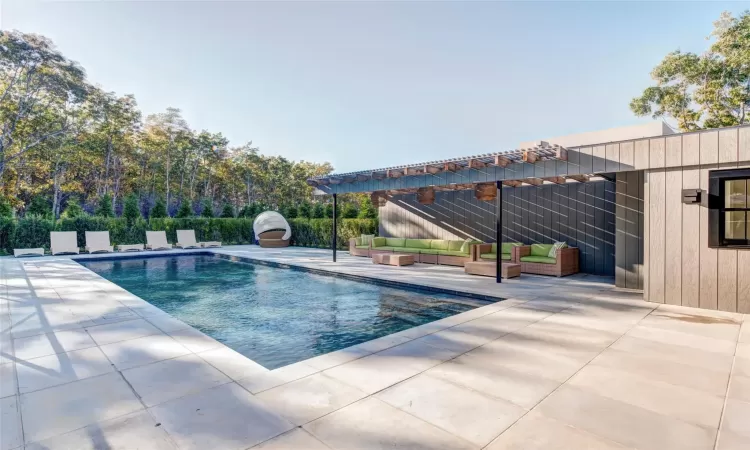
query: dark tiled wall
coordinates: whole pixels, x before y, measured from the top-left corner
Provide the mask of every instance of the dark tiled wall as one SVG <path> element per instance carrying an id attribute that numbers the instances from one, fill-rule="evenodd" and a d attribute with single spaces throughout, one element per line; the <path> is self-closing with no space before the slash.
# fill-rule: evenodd
<path id="1" fill-rule="evenodd" d="M 547 185 L 503 189 L 503 241 L 515 241 L 525 243 L 551 243 L 557 241 L 566 241 L 569 245 L 580 248 L 580 264 L 582 272 L 603 275 L 615 275 L 615 183 L 607 181 L 585 183 L 570 183 L 563 185 Z M 415 195 L 402 195 L 393 197 L 380 211 L 380 235 L 395 237 L 456 239 L 470 237 L 492 243 L 495 239 L 496 202 L 476 201 L 473 190 L 437 192 L 435 203 L 429 206 L 417 203 Z"/>

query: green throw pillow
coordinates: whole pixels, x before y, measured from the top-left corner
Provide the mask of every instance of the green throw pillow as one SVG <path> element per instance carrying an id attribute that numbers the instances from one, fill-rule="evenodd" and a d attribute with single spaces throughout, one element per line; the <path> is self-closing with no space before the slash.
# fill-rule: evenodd
<path id="1" fill-rule="evenodd" d="M 566 248 L 568 247 L 567 243 L 563 242 L 555 242 L 552 247 L 550 251 L 548 256 L 551 258 L 556 258 L 557 251 L 560 249 Z"/>
<path id="2" fill-rule="evenodd" d="M 460 249 L 461 252 L 464 253 L 469 253 L 469 247 L 472 242 L 473 244 L 473 239 L 467 238 L 462 245 Z"/>
<path id="3" fill-rule="evenodd" d="M 359 237 L 355 238 L 355 244 L 356 246 L 360 246 L 365 245 L 362 242 L 362 237 Z"/>
<path id="4" fill-rule="evenodd" d="M 368 235 L 362 234 L 361 237 L 361 244 L 358 245 L 370 245 L 370 244 L 375 236 L 373 235 Z"/>

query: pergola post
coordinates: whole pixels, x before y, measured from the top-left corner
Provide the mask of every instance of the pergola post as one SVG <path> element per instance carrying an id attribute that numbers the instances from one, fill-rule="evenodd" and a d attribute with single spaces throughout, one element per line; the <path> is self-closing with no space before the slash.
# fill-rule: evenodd
<path id="1" fill-rule="evenodd" d="M 501 269 L 502 260 L 501 255 L 502 257 L 502 209 L 503 211 L 502 203 L 503 199 L 502 186 L 503 186 L 501 181 L 496 181 L 497 186 L 496 207 L 496 283 L 502 283 Z"/>
<path id="2" fill-rule="evenodd" d="M 337 256 L 337 195 L 335 192 L 333 195 L 333 223 L 332 242 L 332 246 L 333 262 L 336 262 Z"/>

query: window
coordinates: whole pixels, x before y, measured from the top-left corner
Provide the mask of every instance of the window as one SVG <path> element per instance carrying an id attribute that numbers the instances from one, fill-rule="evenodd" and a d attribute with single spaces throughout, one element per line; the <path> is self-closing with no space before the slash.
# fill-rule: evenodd
<path id="1" fill-rule="evenodd" d="M 711 171 L 709 177 L 709 231 L 710 247 L 745 247 L 750 246 L 750 169 L 738 170 Z"/>

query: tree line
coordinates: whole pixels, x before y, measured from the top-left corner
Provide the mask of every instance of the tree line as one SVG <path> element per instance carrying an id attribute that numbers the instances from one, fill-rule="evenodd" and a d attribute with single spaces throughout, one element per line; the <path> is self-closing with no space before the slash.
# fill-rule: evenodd
<path id="1" fill-rule="evenodd" d="M 63 55 L 47 37 L 15 31 L 0 31 L 0 196 L 0 216 L 33 214 L 53 218 L 90 214 L 105 216 L 136 214 L 147 217 L 236 216 L 251 217 L 266 209 L 278 210 L 296 217 L 324 217 L 330 213 L 331 206 L 316 200 L 306 182 L 308 178 L 332 173 L 332 164 L 289 160 L 283 157 L 262 155 L 252 141 L 235 147 L 219 132 L 193 130 L 176 107 L 144 118 L 133 95 L 116 95 L 90 83 L 83 68 Z M 367 198 L 353 195 L 342 197 L 342 215 L 370 217 L 377 214 Z"/>

